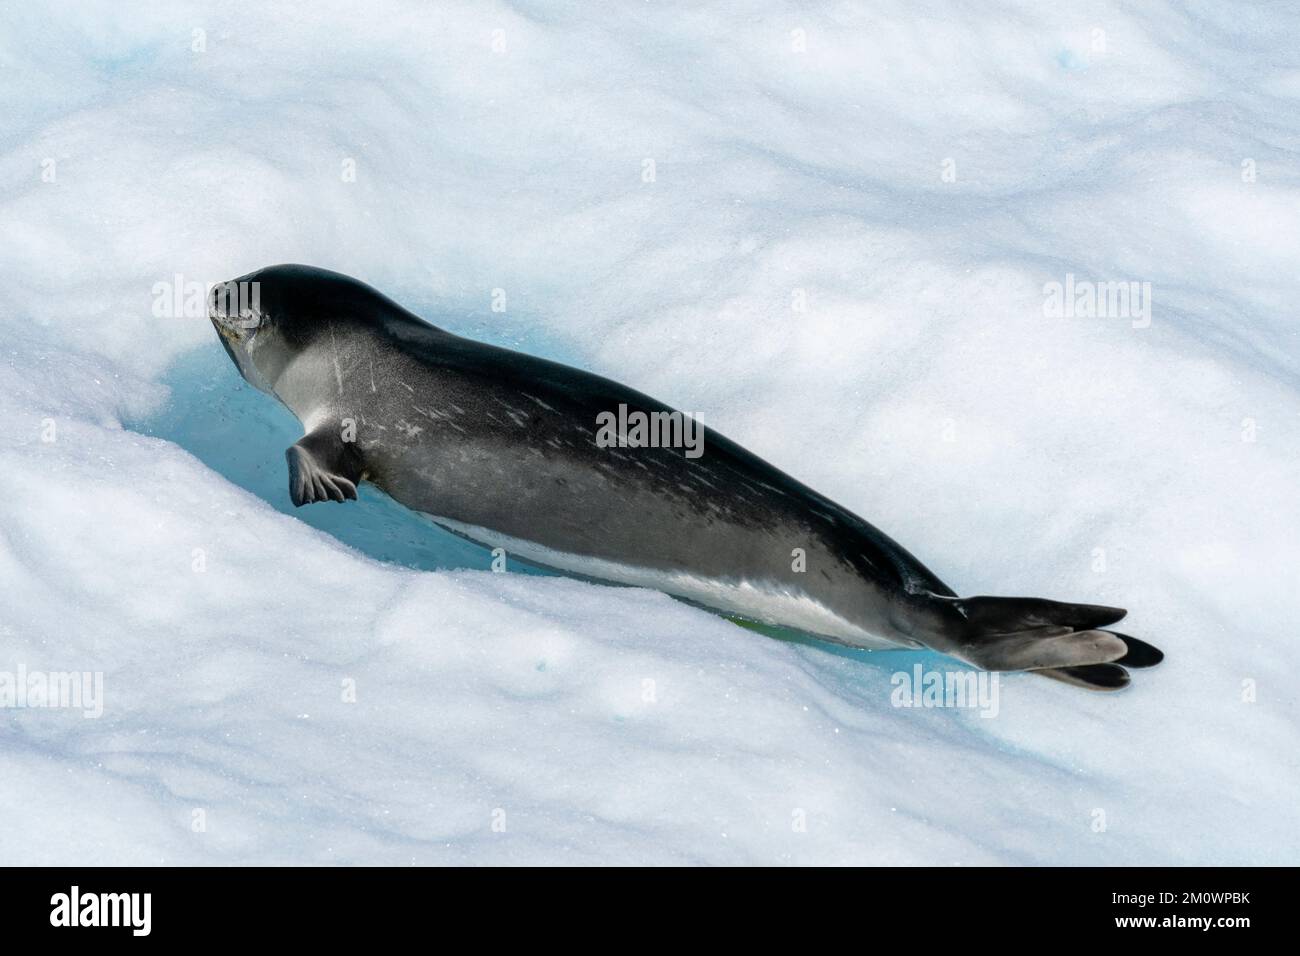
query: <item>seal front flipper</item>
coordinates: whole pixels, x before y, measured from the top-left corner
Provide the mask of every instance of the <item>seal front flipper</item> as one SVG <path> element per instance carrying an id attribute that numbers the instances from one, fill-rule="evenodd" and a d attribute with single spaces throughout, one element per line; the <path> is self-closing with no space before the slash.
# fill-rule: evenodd
<path id="1" fill-rule="evenodd" d="M 361 480 L 364 469 L 361 456 L 354 443 L 342 440 L 342 429 L 334 422 L 319 426 L 287 449 L 285 453 L 289 471 L 289 492 L 295 506 L 321 501 L 331 500 L 337 502 L 357 498 L 356 484 Z"/>

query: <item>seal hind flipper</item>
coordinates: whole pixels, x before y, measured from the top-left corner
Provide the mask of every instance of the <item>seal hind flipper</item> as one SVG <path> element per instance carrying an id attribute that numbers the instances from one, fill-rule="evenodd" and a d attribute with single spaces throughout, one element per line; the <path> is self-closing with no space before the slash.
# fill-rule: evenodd
<path id="1" fill-rule="evenodd" d="M 1093 690 L 1110 692 L 1122 689 L 1130 684 L 1130 677 L 1126 669 L 1116 663 L 1104 663 L 1070 667 L 1042 669 L 1031 672 L 1078 687 Z"/>
<path id="2" fill-rule="evenodd" d="M 1127 645 L 1112 633 L 1098 630 L 1071 631 L 1068 627 L 1045 627 L 1003 634 L 984 634 L 959 649 L 959 656 L 984 669 L 995 671 L 1033 670 L 1115 662 L 1129 653 Z"/>
<path id="3" fill-rule="evenodd" d="M 289 471 L 289 492 L 294 505 L 299 507 L 308 503 L 331 500 L 337 502 L 357 499 L 356 484 L 360 481 L 363 471 L 360 456 L 353 443 L 342 441 L 341 430 L 331 425 L 322 425 L 288 448 L 285 453 Z"/>
<path id="4" fill-rule="evenodd" d="M 1128 674 L 1120 664 L 1136 667 L 1151 667 L 1163 660 L 1163 653 L 1148 643 L 1102 628 L 1125 617 L 1125 609 L 1098 605 L 1074 604 L 1035 598 L 980 597 L 957 599 L 952 603 L 966 620 L 966 635 L 955 652 L 958 656 L 987 670 L 1014 670 L 1061 671 L 1046 675 L 1078 685 L 1116 689 L 1128 682 Z"/>
<path id="5" fill-rule="evenodd" d="M 977 596 L 956 599 L 955 604 L 964 617 L 977 629 L 1002 633 L 1048 626 L 1065 626 L 1074 630 L 1085 630 L 1105 627 L 1122 619 L 1128 613 L 1125 609 L 1099 605 L 1067 603 L 1038 598 Z"/>
<path id="6" fill-rule="evenodd" d="M 1121 633 L 1110 631 L 1117 637 L 1125 643 L 1128 648 L 1128 653 L 1116 662 L 1129 667 L 1140 668 L 1152 667 L 1160 663 L 1164 658 L 1164 653 L 1151 644 Z"/>

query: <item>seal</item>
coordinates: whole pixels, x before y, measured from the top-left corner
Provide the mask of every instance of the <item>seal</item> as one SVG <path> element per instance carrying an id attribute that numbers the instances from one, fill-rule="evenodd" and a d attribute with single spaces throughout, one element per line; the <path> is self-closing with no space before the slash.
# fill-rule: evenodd
<path id="1" fill-rule="evenodd" d="M 1130 682 L 1125 666 L 1148 667 L 1164 657 L 1154 646 L 1107 628 L 1126 614 L 1121 608 L 1014 597 L 960 597 L 904 548 L 866 521 L 692 418 L 617 382 L 545 359 L 469 340 L 435 327 L 363 283 L 338 273 L 301 265 L 278 265 L 216 286 L 209 301 L 209 316 L 245 381 L 280 400 L 302 423 L 305 435 L 286 451 L 289 492 L 294 505 L 354 499 L 363 480 L 458 535 L 533 564 L 598 581 L 653 588 L 755 625 L 787 629 L 855 648 L 926 647 L 984 669 L 1032 671 L 1083 687 L 1113 691 Z"/>

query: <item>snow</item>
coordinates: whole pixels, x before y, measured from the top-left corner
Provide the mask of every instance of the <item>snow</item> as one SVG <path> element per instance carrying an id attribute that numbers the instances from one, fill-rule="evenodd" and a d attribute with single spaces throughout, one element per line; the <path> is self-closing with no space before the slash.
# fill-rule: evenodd
<path id="1" fill-rule="evenodd" d="M 102 672 L 104 714 L 28 706 L 0 712 L 0 863 L 1296 863 L 1299 839 L 1298 697 L 1300 364 L 1294 308 L 1300 286 L 1300 14 L 1281 5 L 936 3 L 679 5 L 324 3 L 23 4 L 0 0 L 0 671 Z M 287 412 L 241 383 L 204 318 L 154 315 L 156 283 L 218 281 L 287 260 L 353 273 L 453 331 L 583 365 L 682 407 L 885 529 L 962 593 L 1023 594 L 1130 607 L 1127 628 L 1169 654 L 1121 695 L 1093 695 L 1024 674 L 1002 677 L 998 711 L 893 706 L 894 673 L 950 666 L 932 653 L 858 653 L 771 639 L 655 593 L 489 569 L 490 558 L 373 492 L 350 506 L 290 507 L 281 452 L 297 436 Z M 1067 279 L 1152 283 L 1152 322 L 1044 315 L 1045 285 Z"/>

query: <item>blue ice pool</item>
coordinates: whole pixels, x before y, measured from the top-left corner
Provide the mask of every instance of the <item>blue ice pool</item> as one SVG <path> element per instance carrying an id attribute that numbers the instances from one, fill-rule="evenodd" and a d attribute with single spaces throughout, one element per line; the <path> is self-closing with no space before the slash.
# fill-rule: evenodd
<path id="1" fill-rule="evenodd" d="M 295 509 L 289 497 L 284 450 L 300 438 L 303 431 L 294 416 L 280 403 L 245 383 L 215 339 L 211 347 L 198 349 L 177 362 L 161 380 L 172 390 L 168 404 L 151 418 L 126 424 L 135 431 L 175 442 L 231 482 L 255 494 L 279 510 L 329 534 L 373 558 L 421 570 L 490 568 L 491 552 L 441 529 L 364 482 L 358 489 L 359 500 L 341 505 L 326 502 Z M 542 573 L 511 561 L 511 571 Z"/>

